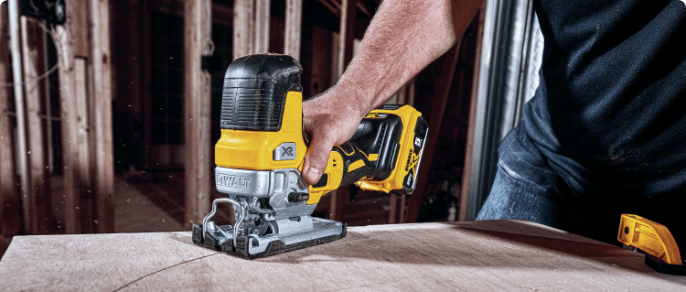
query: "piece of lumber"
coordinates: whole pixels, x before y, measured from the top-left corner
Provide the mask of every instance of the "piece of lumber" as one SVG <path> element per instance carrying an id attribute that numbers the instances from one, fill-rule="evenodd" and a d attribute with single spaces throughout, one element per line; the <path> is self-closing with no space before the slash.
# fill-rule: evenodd
<path id="1" fill-rule="evenodd" d="M 303 0 L 286 0 L 285 28 L 284 45 L 284 54 L 289 55 L 298 60 L 300 60 L 301 43 L 302 33 L 302 12 Z"/>
<path id="2" fill-rule="evenodd" d="M 89 63 L 92 67 L 91 81 L 93 91 L 89 98 L 92 111 L 90 116 L 91 130 L 91 154 L 93 169 L 93 189 L 95 198 L 95 218 L 93 222 L 96 232 L 114 232 L 114 175 L 112 105 L 112 75 L 109 20 L 110 10 L 110 0 L 90 0 L 89 6 L 91 30 L 90 37 L 90 54 Z"/>
<path id="3" fill-rule="evenodd" d="M 424 196 L 426 196 L 428 182 L 436 146 L 438 140 L 440 136 L 440 131 L 450 91 L 455 70 L 461 47 L 462 40 L 460 39 L 445 55 L 443 61 L 440 76 L 437 80 L 436 85 L 436 95 L 429 118 L 429 129 L 428 138 L 426 139 L 422 157 L 422 161 L 417 180 L 415 192 L 409 199 L 409 204 L 405 222 L 417 222 L 421 208 L 421 203 Z"/>
<path id="4" fill-rule="evenodd" d="M 22 232 L 21 200 L 21 194 L 17 188 L 18 182 L 15 165 L 14 117 L 11 114 L 12 85 L 11 68 L 9 47 L 5 45 L 0 45 L 0 254 L 4 251 L 12 237 Z M 0 43 L 5 44 L 9 41 L 8 3 L 4 2 L 0 4 Z"/>
<path id="5" fill-rule="evenodd" d="M 92 215 L 92 181 L 93 177 L 92 168 L 92 158 L 90 154 L 91 144 L 89 112 L 90 112 L 88 100 L 90 96 L 88 82 L 88 60 L 80 57 L 74 57 L 74 77 L 75 95 L 60 98 L 73 99 L 75 120 L 71 123 L 74 129 L 76 140 L 74 145 L 76 153 L 73 167 L 75 171 L 74 189 L 76 190 L 75 196 L 77 196 L 74 207 L 76 216 L 80 227 L 75 233 L 91 233 L 93 228 Z"/>
<path id="6" fill-rule="evenodd" d="M 108 291 L 395 291 L 596 291 L 682 291 L 686 282 L 686 277 L 659 274 L 643 263 L 645 255 L 527 221 L 505 220 L 464 222 L 381 225 L 349 228 L 347 237 L 333 242 L 262 259 L 245 260 L 194 245 L 189 232 L 72 235 L 50 236 L 16 236 L 0 262 L 0 278 L 6 290 Z"/>
<path id="7" fill-rule="evenodd" d="M 63 179 L 64 229 L 67 234 L 79 233 L 83 231 L 80 208 L 81 191 L 83 172 L 89 170 L 79 167 L 78 126 L 77 105 L 77 79 L 82 78 L 76 76 L 74 45 L 75 41 L 75 10 L 78 10 L 77 2 L 73 0 L 65 0 L 66 10 L 66 23 L 55 26 L 54 39 L 59 67 L 60 109 L 63 157 Z"/>
<path id="8" fill-rule="evenodd" d="M 89 30 L 89 10 L 90 0 L 66 0 L 65 5 L 67 10 L 72 10 L 72 14 L 70 15 L 74 24 L 74 29 L 73 33 L 74 41 L 71 45 L 73 46 L 73 52 L 76 57 L 89 58 L 90 49 Z"/>
<path id="9" fill-rule="evenodd" d="M 38 78 L 46 72 L 45 64 L 44 37 L 45 33 L 36 19 L 21 16 L 21 41 L 22 45 L 23 83 L 25 106 L 28 173 L 29 177 L 28 192 L 28 197 L 22 199 L 26 207 L 24 216 L 26 232 L 30 234 L 52 234 L 52 212 L 50 206 L 51 199 L 48 154 L 48 137 L 46 131 L 49 121 L 42 118 L 48 111 L 45 107 L 44 99 L 47 95 L 46 84 Z"/>
<path id="10" fill-rule="evenodd" d="M 213 176 L 211 170 L 213 158 L 211 154 L 211 75 L 202 68 L 202 56 L 211 55 L 211 22 L 206 20 L 212 19 L 211 0 L 191 0 L 184 3 L 184 42 L 185 46 L 184 67 L 184 131 L 185 139 L 184 146 L 185 204 L 186 210 L 184 226 L 190 228 L 193 223 L 199 223 L 210 210 L 211 189 Z"/>
<path id="11" fill-rule="evenodd" d="M 353 57 L 353 49 L 356 14 L 356 4 L 357 0 L 341 0 L 341 11 L 338 46 L 337 58 L 338 60 L 338 71 L 335 80 L 341 79 L 340 78 Z"/>
<path id="12" fill-rule="evenodd" d="M 254 16 L 255 15 L 254 0 L 234 0 L 233 19 L 233 58 L 234 60 L 254 53 Z"/>
<path id="13" fill-rule="evenodd" d="M 255 0 L 255 8 L 254 35 L 255 33 L 254 42 L 255 40 L 254 49 L 254 53 L 269 53 L 269 43 L 270 21 L 270 12 L 271 0 Z M 288 15 L 286 18 L 288 19 Z"/>
<path id="14" fill-rule="evenodd" d="M 21 52 L 21 37 L 19 3 L 17 0 L 8 1 L 9 39 L 9 47 L 11 55 L 14 56 L 11 60 L 11 66 L 13 83 L 12 87 L 14 95 L 14 106 L 16 133 L 14 140 L 16 144 L 16 169 L 19 175 L 19 187 L 21 194 L 23 217 L 24 223 L 30 219 L 30 205 L 28 204 L 29 196 L 29 179 L 27 155 L 25 107 L 23 87 L 22 61 Z"/>
<path id="15" fill-rule="evenodd" d="M 353 55 L 353 50 L 356 10 L 356 0 L 342 0 L 341 5 L 341 10 L 340 25 L 336 47 L 334 50 L 334 55 L 336 62 L 333 67 L 333 83 L 337 82 L 342 76 L 345 69 L 352 59 Z M 331 220 L 341 221 L 342 217 L 343 206 L 346 201 L 344 197 L 350 193 L 350 186 L 344 186 L 331 193 L 331 203 L 329 217 Z"/>

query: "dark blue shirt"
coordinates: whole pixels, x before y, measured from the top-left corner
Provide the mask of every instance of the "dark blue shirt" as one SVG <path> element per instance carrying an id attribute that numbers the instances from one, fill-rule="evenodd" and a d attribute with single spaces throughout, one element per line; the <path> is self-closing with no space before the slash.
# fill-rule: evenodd
<path id="1" fill-rule="evenodd" d="M 610 239 L 616 235 L 620 213 L 634 213 L 664 224 L 674 233 L 679 245 L 686 246 L 686 231 L 686 157 L 686 4 L 680 0 L 614 1 L 589 0 L 579 1 L 537 0 L 535 4 L 545 42 L 539 89 L 533 99 L 524 106 L 524 121 L 505 138 L 499 149 L 501 158 L 508 167 L 534 181 L 554 183 L 567 194 L 567 203 L 576 210 L 593 237 Z"/>

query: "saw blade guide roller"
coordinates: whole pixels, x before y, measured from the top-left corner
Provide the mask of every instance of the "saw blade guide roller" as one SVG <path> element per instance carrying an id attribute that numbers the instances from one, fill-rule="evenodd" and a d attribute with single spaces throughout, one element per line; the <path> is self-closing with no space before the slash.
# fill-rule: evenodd
<path id="1" fill-rule="evenodd" d="M 215 147 L 215 183 L 217 190 L 226 196 L 213 201 L 211 211 L 200 224 L 194 224 L 192 237 L 195 244 L 248 259 L 268 256 L 337 240 L 346 236 L 346 224 L 331 220 L 311 216 L 321 197 L 344 185 L 355 184 L 365 190 L 410 194 L 414 189 L 425 140 L 428 132 L 428 124 L 419 112 L 410 106 L 384 106 L 369 113 L 361 122 L 351 140 L 333 148 L 325 170 L 319 183 L 309 186 L 301 175 L 307 146 L 303 131 L 302 90 L 300 83 L 301 65 L 290 56 L 275 54 L 258 54 L 240 58 L 231 63 L 226 71 L 221 104 L 221 136 Z M 219 206 L 233 205 L 236 224 L 217 226 L 212 219 Z"/>

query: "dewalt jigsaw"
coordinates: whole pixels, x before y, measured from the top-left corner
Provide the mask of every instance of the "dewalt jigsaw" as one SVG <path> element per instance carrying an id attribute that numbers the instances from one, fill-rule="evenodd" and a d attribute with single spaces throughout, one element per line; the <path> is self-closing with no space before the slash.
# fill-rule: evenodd
<path id="1" fill-rule="evenodd" d="M 363 119 L 351 140 L 333 149 L 321 180 L 316 185 L 307 185 L 301 174 L 307 146 L 303 130 L 302 97 L 300 81 L 301 65 L 289 55 L 259 54 L 240 58 L 231 63 L 225 75 L 221 107 L 221 137 L 215 147 L 215 181 L 217 190 L 227 196 L 213 201 L 211 211 L 204 219 L 202 224 L 194 224 L 192 237 L 195 244 L 249 259 L 268 256 L 337 240 L 346 236 L 346 224 L 311 216 L 321 197 L 344 185 L 353 184 L 367 190 L 410 194 L 414 189 L 425 140 L 428 132 L 428 124 L 418 111 L 410 106 L 385 106 L 371 112 Z M 218 226 L 212 220 L 219 202 L 233 204 L 236 224 Z"/>

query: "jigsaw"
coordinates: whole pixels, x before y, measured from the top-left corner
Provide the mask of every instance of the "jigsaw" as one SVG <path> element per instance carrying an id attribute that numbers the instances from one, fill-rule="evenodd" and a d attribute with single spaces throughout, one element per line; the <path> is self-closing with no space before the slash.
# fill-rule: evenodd
<path id="1" fill-rule="evenodd" d="M 351 140 L 332 149 L 325 172 L 318 184 L 308 185 L 301 175 L 307 144 L 306 134 L 303 130 L 302 91 L 300 83 L 301 65 L 290 56 L 275 54 L 258 54 L 240 58 L 231 63 L 225 74 L 221 107 L 221 136 L 215 147 L 215 182 L 217 190 L 227 196 L 213 200 L 211 211 L 200 224 L 193 224 L 192 237 L 195 244 L 248 259 L 264 257 L 333 241 L 346 236 L 346 224 L 339 222 L 311 216 L 321 197 L 345 185 L 354 184 L 363 189 L 409 195 L 414 189 L 429 125 L 419 112 L 410 106 L 387 105 L 372 111 L 363 119 Z M 235 225 L 216 225 L 212 219 L 220 202 L 233 205 L 235 217 Z"/>

